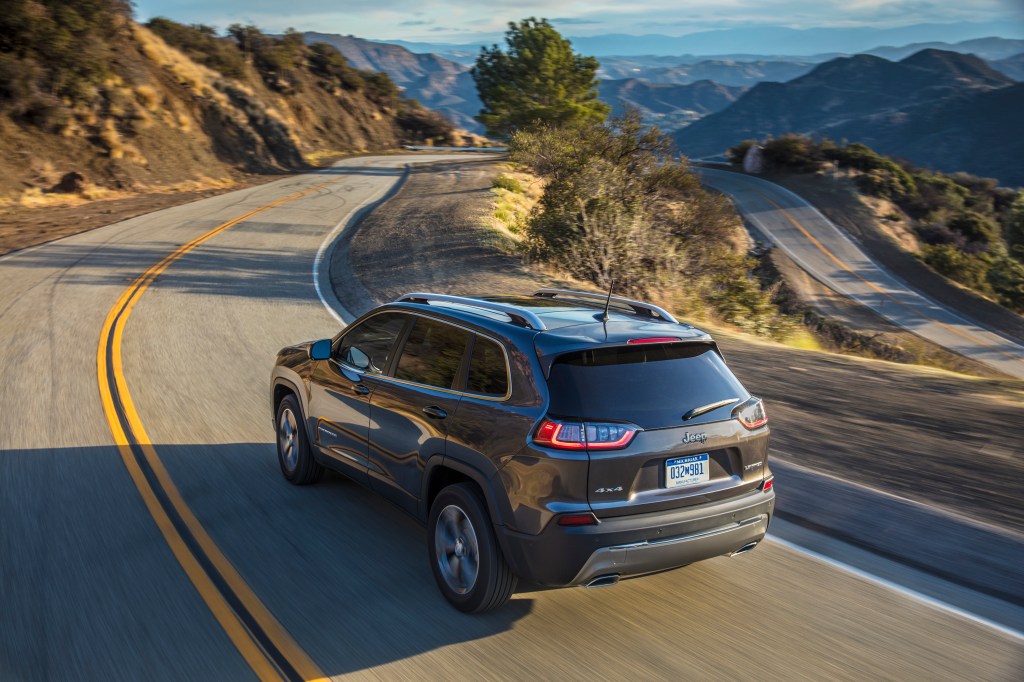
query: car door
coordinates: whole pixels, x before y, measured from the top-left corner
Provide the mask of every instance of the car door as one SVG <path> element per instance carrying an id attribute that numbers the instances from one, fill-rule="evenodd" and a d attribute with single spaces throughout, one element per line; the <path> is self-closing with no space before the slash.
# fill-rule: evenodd
<path id="1" fill-rule="evenodd" d="M 459 405 L 460 393 L 455 389 L 463 374 L 469 332 L 453 325 L 426 316 L 414 316 L 414 322 L 407 331 L 391 376 L 380 381 L 371 395 L 371 417 L 369 461 L 369 475 L 371 487 L 413 513 L 417 511 L 425 465 L 431 456 L 444 455 L 447 429 Z"/>
<path id="2" fill-rule="evenodd" d="M 412 321 L 410 316 L 400 313 L 385 312 L 374 315 L 351 327 L 334 341 L 330 360 L 319 361 L 311 374 L 310 397 L 310 416 L 313 441 L 330 460 L 330 466 L 361 482 L 367 482 L 370 417 L 370 400 L 382 374 L 391 363 L 393 351 L 406 325 Z"/>

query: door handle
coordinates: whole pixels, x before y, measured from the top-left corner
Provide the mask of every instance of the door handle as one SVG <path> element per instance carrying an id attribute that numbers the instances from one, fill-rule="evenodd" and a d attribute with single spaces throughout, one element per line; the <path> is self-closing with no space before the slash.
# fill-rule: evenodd
<path id="1" fill-rule="evenodd" d="M 370 393 L 370 389 L 366 386 L 362 384 L 356 384 L 352 386 L 352 391 L 358 395 L 366 395 Z"/>
<path id="2" fill-rule="evenodd" d="M 443 419 L 447 417 L 446 411 L 436 406 L 427 406 L 422 409 L 422 412 L 431 418 L 436 419 Z"/>

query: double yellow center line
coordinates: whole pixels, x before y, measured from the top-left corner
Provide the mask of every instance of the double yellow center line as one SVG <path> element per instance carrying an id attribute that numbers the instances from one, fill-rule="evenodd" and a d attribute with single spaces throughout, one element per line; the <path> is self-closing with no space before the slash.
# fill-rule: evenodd
<path id="1" fill-rule="evenodd" d="M 218 234 L 260 213 L 310 194 L 330 184 L 324 183 L 267 204 L 226 222 L 175 250 L 136 279 L 119 298 L 108 314 L 102 328 L 97 354 L 98 383 L 105 414 L 123 461 L 148 510 L 173 553 L 204 601 L 247 663 L 261 680 L 324 680 L 326 676 L 273 616 L 215 544 L 183 499 L 163 465 L 141 422 L 124 377 L 121 350 L 125 324 L 141 296 L 159 275 L 180 258 Z"/>
<path id="2" fill-rule="evenodd" d="M 1024 362 L 1023 358 L 1007 352 L 973 335 L 958 329 L 941 321 L 898 299 L 858 273 L 828 249 L 817 239 L 783 207 L 761 192 L 757 192 L 763 199 L 781 213 L 805 236 L 821 251 L 841 268 L 851 274 L 874 290 L 904 309 L 932 322 L 965 339 L 1001 354 L 1009 358 L 1020 362 Z"/>

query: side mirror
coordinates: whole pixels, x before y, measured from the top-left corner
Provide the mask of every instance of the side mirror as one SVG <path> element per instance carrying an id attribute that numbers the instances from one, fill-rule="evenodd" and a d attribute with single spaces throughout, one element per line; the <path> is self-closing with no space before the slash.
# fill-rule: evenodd
<path id="1" fill-rule="evenodd" d="M 323 339 L 312 343 L 309 349 L 309 355 L 311 359 L 316 361 L 329 359 L 331 357 L 332 349 L 332 339 Z"/>

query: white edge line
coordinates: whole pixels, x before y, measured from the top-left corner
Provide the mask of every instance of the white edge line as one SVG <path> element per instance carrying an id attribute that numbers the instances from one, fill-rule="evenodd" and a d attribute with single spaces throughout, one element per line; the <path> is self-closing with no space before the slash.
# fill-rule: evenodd
<path id="1" fill-rule="evenodd" d="M 332 292 L 331 296 L 337 305 L 333 305 L 327 301 L 320 283 L 321 273 L 321 266 L 327 255 L 334 245 L 337 237 L 359 214 L 362 209 L 377 201 L 400 181 L 400 177 L 395 182 L 385 186 L 380 190 L 349 210 L 336 224 L 327 235 L 320 245 L 313 263 L 312 276 L 316 294 L 325 308 L 343 328 L 348 324 L 342 315 L 348 316 L 349 320 L 353 320 L 357 317 L 346 309 Z"/>
<path id="2" fill-rule="evenodd" d="M 926 511 L 932 512 L 985 531 L 1005 536 L 1016 541 L 1024 541 L 1024 534 L 962 513 L 941 505 L 925 502 L 873 487 L 869 485 L 843 478 L 837 475 L 800 464 L 790 458 L 793 454 L 784 452 L 771 455 L 770 461 L 782 463 L 782 468 L 789 467 L 810 475 L 822 477 L 912 506 L 921 508 Z"/>
<path id="3" fill-rule="evenodd" d="M 842 562 L 773 535 L 769 534 L 768 539 L 789 549 L 806 555 L 816 560 L 907 597 L 918 601 L 938 610 L 944 611 L 989 628 L 1018 641 L 1024 642 L 1024 632 L 1022 632 L 943 601 L 926 595 Z"/>

